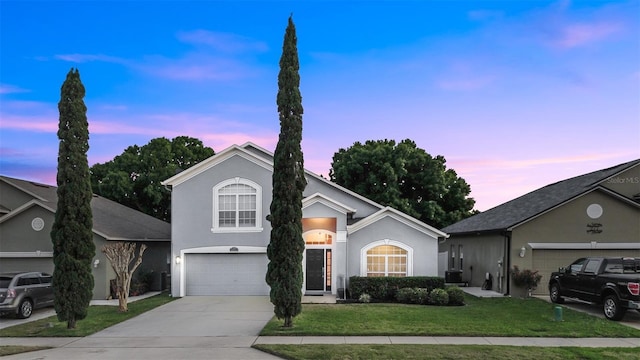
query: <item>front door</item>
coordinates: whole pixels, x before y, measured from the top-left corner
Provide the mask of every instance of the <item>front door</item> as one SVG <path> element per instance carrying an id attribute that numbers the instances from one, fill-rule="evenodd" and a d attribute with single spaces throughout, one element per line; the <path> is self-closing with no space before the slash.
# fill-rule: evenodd
<path id="1" fill-rule="evenodd" d="M 325 268 L 324 259 L 324 249 L 306 249 L 306 290 L 311 291 L 324 291 L 324 266 Z"/>

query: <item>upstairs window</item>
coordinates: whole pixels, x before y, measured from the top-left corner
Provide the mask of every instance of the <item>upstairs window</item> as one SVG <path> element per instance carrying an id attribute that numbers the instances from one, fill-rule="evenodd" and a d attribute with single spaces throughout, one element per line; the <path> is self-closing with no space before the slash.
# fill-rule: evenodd
<path id="1" fill-rule="evenodd" d="M 215 186 L 213 190 L 214 215 L 212 231 L 217 232 L 256 231 L 261 231 L 261 208 L 262 204 L 261 197 L 261 187 L 257 184 L 247 179 L 235 178 L 223 182 Z"/>

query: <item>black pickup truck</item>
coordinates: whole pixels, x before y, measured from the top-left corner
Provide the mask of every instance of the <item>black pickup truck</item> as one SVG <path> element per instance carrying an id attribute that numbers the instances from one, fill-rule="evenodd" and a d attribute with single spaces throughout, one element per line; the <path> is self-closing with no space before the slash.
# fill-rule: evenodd
<path id="1" fill-rule="evenodd" d="M 551 301 L 555 303 L 564 303 L 564 297 L 577 299 L 603 305 L 603 311 L 606 318 L 612 320 L 621 320 L 628 309 L 635 309 L 640 311 L 640 258 L 614 258 L 591 257 L 587 258 L 580 258 L 567 267 L 552 273 L 548 284 Z"/>

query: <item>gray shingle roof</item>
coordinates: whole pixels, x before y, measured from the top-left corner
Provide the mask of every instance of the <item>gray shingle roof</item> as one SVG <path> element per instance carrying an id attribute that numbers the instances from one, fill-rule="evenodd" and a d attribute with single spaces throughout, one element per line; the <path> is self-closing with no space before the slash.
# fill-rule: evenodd
<path id="1" fill-rule="evenodd" d="M 135 241 L 171 241 L 171 225 L 168 223 L 100 196 L 94 194 L 91 204 L 93 216 L 93 230 L 105 236 L 110 240 Z M 36 196 L 50 207 L 56 210 L 57 198 L 57 187 L 8 177 L 0 175 L 1 179 L 26 192 Z"/>
<path id="2" fill-rule="evenodd" d="M 548 185 L 510 201 L 441 229 L 448 234 L 458 234 L 504 230 L 516 225 L 575 197 L 597 187 L 605 180 L 616 174 L 640 163 L 640 159 L 607 168 Z"/>

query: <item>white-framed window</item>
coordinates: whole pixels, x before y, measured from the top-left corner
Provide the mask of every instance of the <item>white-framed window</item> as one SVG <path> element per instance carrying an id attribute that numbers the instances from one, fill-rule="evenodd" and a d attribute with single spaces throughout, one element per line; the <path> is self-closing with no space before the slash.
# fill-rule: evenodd
<path id="1" fill-rule="evenodd" d="M 397 241 L 387 239 L 374 242 L 361 249 L 361 276 L 376 277 L 401 277 L 413 275 L 412 263 L 413 255 L 413 249 L 405 244 Z"/>
<path id="2" fill-rule="evenodd" d="M 213 189 L 213 221 L 212 232 L 229 232 L 262 231 L 262 191 L 261 186 L 251 180 L 238 178 L 226 180 L 216 185 Z"/>

